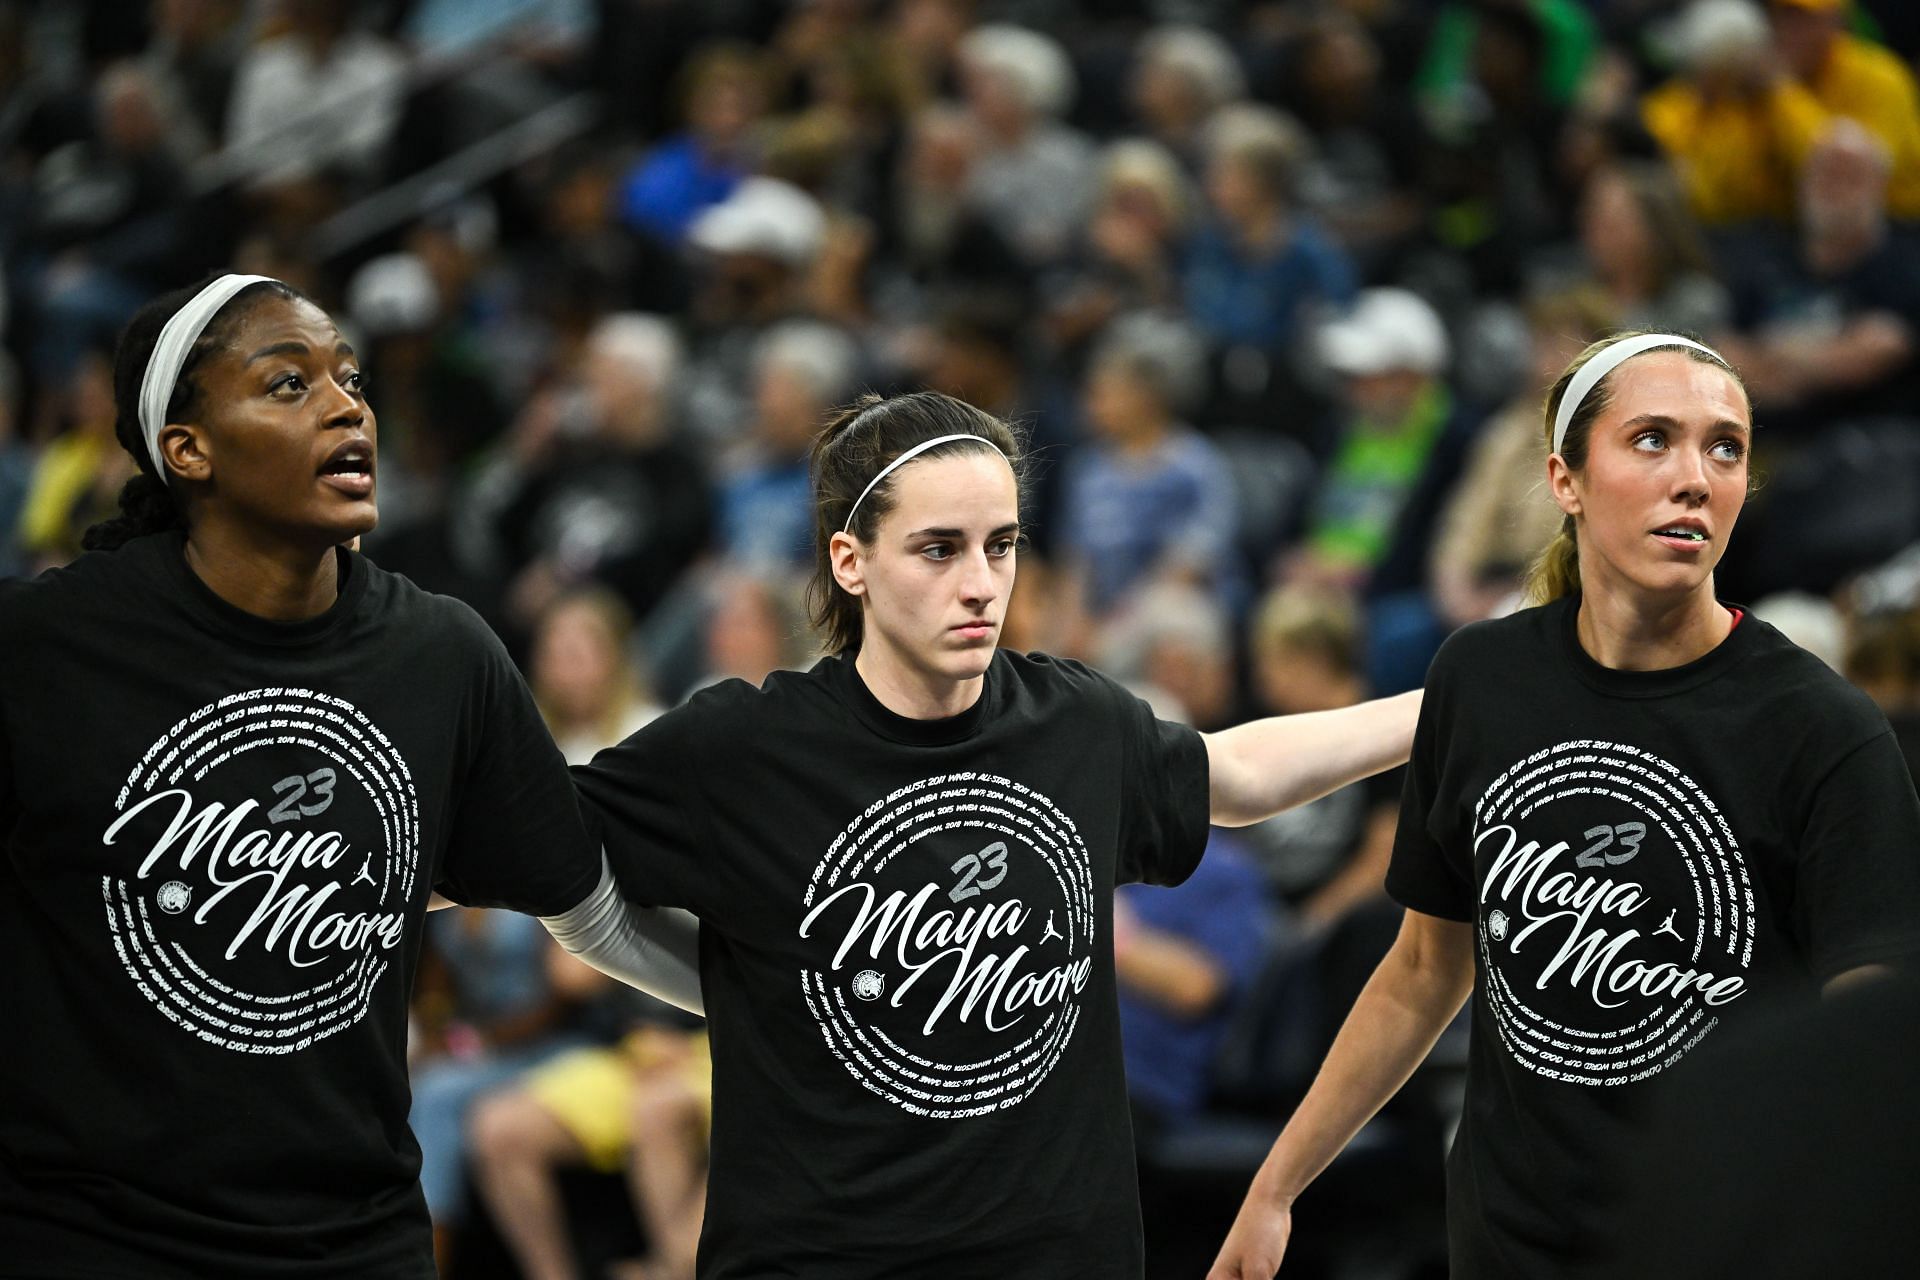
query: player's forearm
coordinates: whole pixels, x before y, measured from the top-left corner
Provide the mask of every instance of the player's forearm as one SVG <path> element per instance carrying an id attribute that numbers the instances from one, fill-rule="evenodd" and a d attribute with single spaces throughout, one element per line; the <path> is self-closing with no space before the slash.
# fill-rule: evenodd
<path id="1" fill-rule="evenodd" d="M 1289 1207 L 1302 1190 L 1330 1163 L 1362 1127 L 1402 1087 L 1464 1002 L 1473 981 L 1470 950 L 1463 966 L 1460 953 L 1469 943 L 1434 950 L 1409 945 L 1409 931 L 1404 926 L 1401 937 L 1372 976 L 1347 1018 L 1309 1092 L 1281 1134 L 1255 1178 L 1248 1199 Z"/>
<path id="2" fill-rule="evenodd" d="M 1224 826 L 1246 826 L 1407 761 L 1423 695 L 1415 691 L 1336 710 L 1267 718 L 1204 736 L 1209 756 L 1211 821 Z"/>

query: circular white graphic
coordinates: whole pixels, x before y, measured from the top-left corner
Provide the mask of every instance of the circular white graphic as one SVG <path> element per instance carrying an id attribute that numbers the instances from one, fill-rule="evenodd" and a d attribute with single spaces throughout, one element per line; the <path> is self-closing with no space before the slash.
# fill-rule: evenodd
<path id="1" fill-rule="evenodd" d="M 1494 941 L 1504 941 L 1507 935 L 1509 922 L 1506 913 L 1496 908 L 1488 917 L 1488 931 Z"/>
<path id="2" fill-rule="evenodd" d="M 299 688 L 261 688 L 220 698 L 185 717 L 148 748 L 125 781 L 101 841 L 124 860 L 101 883 L 112 944 L 128 976 L 154 1008 L 182 1030 L 211 1045 L 253 1055 L 294 1053 L 359 1021 L 403 939 L 406 906 L 415 890 L 420 839 L 418 804 L 409 767 L 379 728 L 344 699 Z"/>
<path id="3" fill-rule="evenodd" d="M 1645 1079 L 1675 1063 L 1718 1023 L 1715 1010 L 1744 994 L 1756 927 L 1754 888 L 1738 845 L 1718 807 L 1698 784 L 1668 761 L 1630 745 L 1576 739 L 1536 752 L 1508 768 L 1482 794 L 1474 814 L 1475 864 L 1487 926 L 1480 934 L 1484 997 L 1502 1045 L 1516 1061 L 1542 1077 L 1589 1086 L 1613 1086 Z"/>
<path id="4" fill-rule="evenodd" d="M 1045 1081 L 1072 1039 L 1091 969 L 1096 922 L 1090 857 L 1074 822 L 1047 797 L 1017 782 L 990 774 L 967 772 L 927 777 L 875 801 L 840 833 L 817 865 L 805 893 L 799 935 L 809 954 L 800 974 L 802 995 L 829 1051 L 862 1086 L 910 1114 L 937 1119 L 967 1118 L 1017 1106 Z"/>

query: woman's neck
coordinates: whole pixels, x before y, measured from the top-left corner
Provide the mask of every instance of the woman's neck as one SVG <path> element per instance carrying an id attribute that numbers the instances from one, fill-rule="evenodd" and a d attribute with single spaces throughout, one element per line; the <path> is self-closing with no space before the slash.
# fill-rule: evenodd
<path id="1" fill-rule="evenodd" d="M 1683 597 L 1651 597 L 1604 589 L 1583 589 L 1576 625 L 1581 646 L 1600 666 L 1623 671 L 1656 671 L 1682 666 L 1701 658 L 1725 640 L 1733 627 L 1733 615 L 1714 598 L 1711 576 L 1701 588 Z"/>
<path id="2" fill-rule="evenodd" d="M 895 655 L 883 643 L 874 643 L 870 636 L 862 645 L 854 661 L 856 671 L 869 691 L 887 710 L 905 718 L 917 720 L 943 719 L 965 712 L 977 702 L 985 687 L 984 675 L 961 679 L 916 669 Z"/>
<path id="3" fill-rule="evenodd" d="M 295 622 L 318 616 L 332 606 L 339 593 L 337 557 L 332 546 L 317 549 L 267 543 L 220 525 L 202 524 L 189 531 L 185 552 L 187 563 L 198 578 L 222 600 L 249 614 L 272 621 Z"/>

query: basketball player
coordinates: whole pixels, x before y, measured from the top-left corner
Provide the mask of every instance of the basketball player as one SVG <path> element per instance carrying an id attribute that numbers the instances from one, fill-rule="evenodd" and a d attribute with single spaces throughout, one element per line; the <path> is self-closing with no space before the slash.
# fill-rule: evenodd
<path id="1" fill-rule="evenodd" d="M 1116 882 L 1179 883 L 1200 859 L 1209 823 L 1247 824 L 1398 763 L 1409 749 L 1418 695 L 1202 734 L 1154 719 L 1144 703 L 1082 664 L 997 648 L 1020 546 L 1022 453 L 1006 423 L 944 395 L 865 398 L 833 421 L 815 442 L 815 618 L 831 654 L 806 674 L 774 673 L 760 690 L 736 680 L 705 691 L 576 771 L 576 781 L 629 896 L 697 914 L 714 1075 L 710 1191 L 698 1267 L 701 1277 L 1124 1277 L 1141 1273 L 1141 1221 L 1118 1036 L 1111 921 Z"/>
<path id="2" fill-rule="evenodd" d="M 1547 477 L 1565 525 L 1534 571 L 1534 608 L 1456 632 L 1431 666 L 1387 887 L 1406 909 L 1401 935 L 1351 1012 L 1316 1081 L 1261 1168 L 1211 1274 L 1212 1280 L 1268 1280 L 1283 1259 L 1294 1199 L 1404 1082 L 1470 994 L 1473 1000 L 1465 1114 L 1449 1160 L 1450 1274 L 1471 1280 L 1593 1273 L 1637 1223 L 1622 1208 L 1647 1097 L 1703 1041 L 1754 1016 L 1765 1000 L 1814 991 L 1910 958 L 1920 946 L 1920 805 L 1884 716 L 1860 693 L 1765 623 L 1715 599 L 1713 575 L 1748 494 L 1752 407 L 1739 376 L 1716 352 L 1679 335 L 1628 334 L 1588 347 L 1556 382 L 1546 403 Z"/>
<path id="3" fill-rule="evenodd" d="M 261 277 L 228 276 L 154 300 L 133 319 L 116 353 L 117 434 L 140 468 L 122 496 L 123 516 L 88 532 L 93 552 L 30 583 L 0 583 L 0 1024 L 0 1272 L 19 1277 L 431 1278 L 435 1273 L 415 1143 L 407 1127 L 407 1003 L 430 895 L 542 914 L 566 946 L 626 977 L 673 968 L 670 954 L 645 952 L 585 829 L 561 758 L 504 651 L 474 614 L 340 548 L 375 526 L 376 429 L 356 357 L 325 312 L 287 285 Z M 659 992 L 698 1005 L 690 933 L 679 933 L 681 984 Z"/>

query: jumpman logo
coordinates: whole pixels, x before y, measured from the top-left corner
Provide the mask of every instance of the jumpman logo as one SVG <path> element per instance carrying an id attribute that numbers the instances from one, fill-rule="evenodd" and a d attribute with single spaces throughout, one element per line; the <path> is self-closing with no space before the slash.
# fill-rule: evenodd
<path id="1" fill-rule="evenodd" d="M 1668 933 L 1678 940 L 1685 942 L 1684 938 L 1675 926 L 1676 909 L 1668 913 L 1663 923 L 1655 932 L 1654 936 L 1658 936 L 1663 933 Z"/>
<path id="2" fill-rule="evenodd" d="M 377 883 L 374 879 L 370 871 L 372 856 L 370 853 L 364 862 L 361 869 L 350 883 L 350 887 L 357 884 L 363 880 L 369 884 L 377 887 Z"/>
<path id="3" fill-rule="evenodd" d="M 1041 941 L 1043 943 L 1051 939 L 1057 938 L 1064 941 L 1065 937 L 1054 926 L 1054 913 L 1050 910 Z"/>

